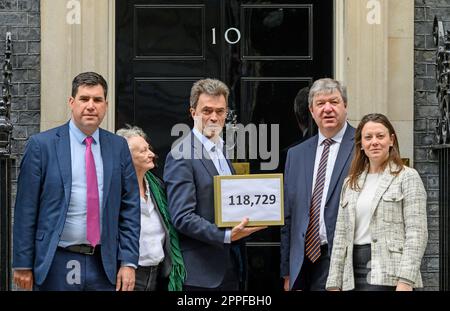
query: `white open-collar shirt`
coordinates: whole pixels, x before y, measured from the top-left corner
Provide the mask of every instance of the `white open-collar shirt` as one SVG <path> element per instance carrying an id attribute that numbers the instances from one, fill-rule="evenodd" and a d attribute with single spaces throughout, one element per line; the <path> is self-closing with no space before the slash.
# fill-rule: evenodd
<path id="1" fill-rule="evenodd" d="M 331 137 L 334 142 L 330 147 L 326 169 L 325 182 L 322 197 L 320 208 L 319 233 L 321 245 L 328 244 L 326 228 L 324 219 L 324 215 L 325 203 L 327 196 L 331 178 L 334 167 L 337 157 L 342 141 L 344 135 L 347 128 L 347 123 L 346 121 L 343 127 L 334 137 Z M 324 148 L 323 142 L 326 138 L 319 130 L 318 139 L 318 143 L 316 151 L 314 170 L 312 188 L 312 193 L 314 192 L 314 188 L 316 180 L 317 171 L 319 166 L 321 156 Z"/>

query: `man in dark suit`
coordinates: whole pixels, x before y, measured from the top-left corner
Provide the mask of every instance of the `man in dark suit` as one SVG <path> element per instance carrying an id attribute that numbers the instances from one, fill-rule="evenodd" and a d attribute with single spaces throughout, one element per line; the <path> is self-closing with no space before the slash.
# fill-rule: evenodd
<path id="1" fill-rule="evenodd" d="M 354 142 L 354 128 L 347 123 L 347 101 L 346 90 L 338 81 L 330 79 L 321 79 L 314 82 L 309 93 L 309 108 L 313 118 L 319 128 L 319 133 L 288 151 L 284 177 L 285 183 L 285 224 L 281 230 L 281 276 L 285 279 L 284 290 L 324 290 L 328 274 L 330 258 L 342 184 L 348 172 L 352 157 Z"/>
<path id="2" fill-rule="evenodd" d="M 15 206 L 13 254 L 14 281 L 20 288 L 42 290 L 133 290 L 138 259 L 140 220 L 139 189 L 128 146 L 125 139 L 99 128 L 107 110 L 107 83 L 101 75 L 87 71 L 75 77 L 72 83 L 72 95 L 69 99 L 69 105 L 72 112 L 71 119 L 68 123 L 33 136 L 29 140 L 21 165 Z"/>
<path id="3" fill-rule="evenodd" d="M 227 103 L 229 92 L 228 87 L 220 81 L 212 79 L 205 79 L 195 82 L 191 90 L 190 103 L 190 113 L 194 120 L 194 127 L 191 133 L 172 149 L 166 160 L 164 172 L 164 179 L 167 189 L 168 205 L 173 225 L 179 232 L 180 245 L 185 263 L 186 271 L 186 277 L 184 285 L 184 290 L 238 290 L 243 265 L 242 254 L 237 241 L 261 229 L 257 227 L 245 227 L 249 219 L 245 219 L 238 225 L 229 229 L 218 228 L 214 223 L 214 197 L 213 176 L 220 175 L 232 175 L 234 171 L 229 160 L 225 158 L 223 150 L 224 143 L 219 135 L 224 125 L 228 107 Z"/>
<path id="4" fill-rule="evenodd" d="M 298 145 L 310 137 L 313 136 L 317 129 L 313 126 L 309 110 L 308 98 L 309 94 L 309 87 L 305 87 L 299 90 L 294 100 L 293 106 L 293 110 L 300 134 L 299 138 L 294 143 L 283 149 L 280 153 L 280 159 L 278 167 L 275 171 L 279 173 L 284 173 L 286 161 L 288 150 L 297 145 Z"/>

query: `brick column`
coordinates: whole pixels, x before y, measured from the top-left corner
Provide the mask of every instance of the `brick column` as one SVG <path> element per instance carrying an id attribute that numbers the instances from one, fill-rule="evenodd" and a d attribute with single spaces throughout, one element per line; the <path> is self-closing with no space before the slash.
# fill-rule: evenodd
<path id="1" fill-rule="evenodd" d="M 12 154 L 15 159 L 11 172 L 11 176 L 12 182 L 11 186 L 12 194 L 11 202 L 14 206 L 16 191 L 16 184 L 19 164 L 24 151 L 27 140 L 32 135 L 40 131 L 40 12 L 40 0 L 0 0 L 0 64 L 4 64 L 5 38 L 6 32 L 10 31 L 12 35 L 12 56 L 11 61 L 13 68 L 12 84 L 13 82 L 11 110 L 11 121 L 14 126 L 12 137 Z"/>
<path id="2" fill-rule="evenodd" d="M 11 114 L 11 120 L 14 125 L 12 148 L 12 152 L 16 159 L 16 166 L 18 166 L 26 144 L 28 137 L 39 132 L 40 114 L 40 0 L 0 0 L 0 63 L 3 63 L 4 57 L 4 40 L 7 30 L 12 33 L 13 52 L 12 56 L 13 74 L 12 80 L 13 84 Z M 14 204 L 16 190 L 14 181 L 12 191 L 13 193 L 12 203 Z M 12 174 L 13 181 L 17 180 L 16 174 L 17 170 L 13 167 Z"/>
<path id="3" fill-rule="evenodd" d="M 434 16 L 437 14 L 444 22 L 446 29 L 450 29 L 450 3 L 445 0 L 415 0 L 415 67 L 414 74 L 415 78 L 414 109 L 415 120 L 414 125 L 414 143 L 415 165 L 424 182 L 428 195 L 428 218 L 429 240 L 422 266 L 425 290 L 439 290 L 439 189 L 438 164 L 436 156 L 426 146 L 433 144 L 435 121 L 439 115 L 436 93 L 435 68 L 435 56 L 436 48 L 433 41 L 432 32 Z"/>

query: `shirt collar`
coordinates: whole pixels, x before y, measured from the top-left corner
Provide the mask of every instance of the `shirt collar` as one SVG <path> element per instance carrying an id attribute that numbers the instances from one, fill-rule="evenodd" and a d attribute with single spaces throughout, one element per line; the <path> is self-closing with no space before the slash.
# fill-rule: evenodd
<path id="1" fill-rule="evenodd" d="M 347 128 L 347 122 L 345 122 L 345 123 L 341 130 L 333 137 L 331 137 L 335 143 L 341 143 L 344 135 Z M 318 144 L 319 146 L 322 145 L 323 141 L 326 139 L 328 139 L 319 131 L 319 135 Z"/>
<path id="2" fill-rule="evenodd" d="M 146 177 L 144 177 L 145 189 L 145 198 L 147 201 L 150 195 L 150 187 Z"/>
<path id="3" fill-rule="evenodd" d="M 195 128 L 192 129 L 194 130 L 192 130 L 194 134 L 201 142 L 207 151 L 210 152 L 214 147 L 219 150 L 222 150 L 224 142 L 220 135 L 217 143 L 215 143 L 206 137 L 202 134 Z"/>
<path id="4" fill-rule="evenodd" d="M 82 132 L 75 124 L 72 119 L 71 119 L 69 123 L 69 130 L 80 144 L 83 144 L 85 139 L 88 136 Z M 93 137 L 94 143 L 95 144 L 97 144 L 99 141 L 99 129 L 97 128 L 95 132 L 91 135 Z"/>

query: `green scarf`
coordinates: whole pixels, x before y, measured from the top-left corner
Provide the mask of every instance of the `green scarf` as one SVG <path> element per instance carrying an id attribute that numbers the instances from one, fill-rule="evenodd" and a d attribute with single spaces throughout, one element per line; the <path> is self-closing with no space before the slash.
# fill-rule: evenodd
<path id="1" fill-rule="evenodd" d="M 178 235 L 170 220 L 169 214 L 167 210 L 167 200 L 165 192 L 160 185 L 157 179 L 151 172 L 147 172 L 145 177 L 149 185 L 150 190 L 153 194 L 158 208 L 165 224 L 169 232 L 172 266 L 169 277 L 168 291 L 183 291 L 183 284 L 186 274 L 182 255 L 180 249 Z"/>

